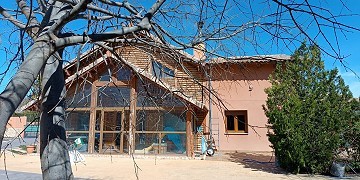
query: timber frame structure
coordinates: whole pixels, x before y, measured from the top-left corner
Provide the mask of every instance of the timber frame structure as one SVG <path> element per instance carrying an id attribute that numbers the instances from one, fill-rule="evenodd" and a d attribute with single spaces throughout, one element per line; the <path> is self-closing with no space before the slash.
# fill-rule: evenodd
<path id="1" fill-rule="evenodd" d="M 161 154 L 168 153 L 185 154 L 189 156 L 194 156 L 194 141 L 195 127 L 205 123 L 205 117 L 207 110 L 204 104 L 203 75 L 202 66 L 189 55 L 183 52 L 175 52 L 169 49 L 163 49 L 143 43 L 120 43 L 110 45 L 115 48 L 114 52 L 98 47 L 84 54 L 80 59 L 73 61 L 64 67 L 66 78 L 66 85 L 68 90 L 66 99 L 67 111 L 67 131 L 68 140 L 72 143 L 79 138 L 84 141 L 80 149 L 89 153 L 134 153 L 147 154 L 152 153 Z"/>
<path id="2" fill-rule="evenodd" d="M 75 144 L 74 148 L 90 153 L 180 154 L 185 154 L 190 157 L 200 151 L 199 146 L 201 139 L 198 134 L 200 129 L 211 136 L 217 134 L 216 142 L 217 150 L 237 150 L 264 151 L 269 150 L 269 143 L 266 137 L 266 129 L 261 129 L 253 132 L 246 127 L 265 127 L 267 120 L 261 108 L 267 98 L 263 90 L 269 86 L 268 78 L 274 69 L 276 63 L 289 60 L 289 56 L 279 55 L 234 57 L 227 59 L 219 59 L 204 60 L 205 54 L 197 48 L 194 49 L 194 56 L 165 45 L 148 35 L 141 35 L 134 42 L 132 37 L 125 37 L 117 39 L 112 43 L 96 47 L 86 52 L 79 58 L 64 66 L 67 91 L 66 100 L 67 111 L 66 116 L 66 133 L 69 144 Z M 25 109 L 37 110 L 36 103 L 32 102 Z M 241 115 L 246 119 L 245 125 L 240 126 Z M 217 125 L 217 132 L 214 132 L 214 125 Z M 265 137 L 258 139 L 259 133 Z M 221 103 L 230 103 L 230 106 Z"/>

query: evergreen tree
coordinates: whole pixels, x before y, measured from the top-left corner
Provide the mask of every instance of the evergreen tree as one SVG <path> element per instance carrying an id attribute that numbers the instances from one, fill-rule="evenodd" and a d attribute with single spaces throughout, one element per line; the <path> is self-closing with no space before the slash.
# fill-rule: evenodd
<path id="1" fill-rule="evenodd" d="M 292 60 L 287 62 L 278 64 L 274 73 L 270 78 L 272 86 L 265 91 L 268 95 L 268 99 L 264 108 L 268 121 L 272 130 L 268 135 L 278 161 L 283 168 L 294 173 L 304 172 L 309 173 L 326 173 L 335 157 L 337 151 L 343 143 L 342 133 L 345 125 L 351 116 L 351 106 L 349 102 L 352 97 L 351 93 L 336 69 L 328 71 L 324 69 L 324 64 L 322 60 L 319 48 L 315 45 L 306 46 L 304 42 L 298 50 L 292 55 Z"/>
<path id="2" fill-rule="evenodd" d="M 356 172 L 360 172 L 360 98 L 356 99 L 358 100 L 354 99 L 351 102 L 353 113 L 349 123 L 346 124 L 345 129 L 344 136 L 345 142 L 344 146 L 346 149 L 349 156 L 351 166 Z"/>

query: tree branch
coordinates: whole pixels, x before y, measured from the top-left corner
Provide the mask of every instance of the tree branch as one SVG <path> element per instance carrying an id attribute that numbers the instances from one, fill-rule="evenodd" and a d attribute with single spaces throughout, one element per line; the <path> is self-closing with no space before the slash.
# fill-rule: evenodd
<path id="1" fill-rule="evenodd" d="M 0 6 L 0 13 L 4 18 L 8 20 L 13 24 L 18 27 L 18 28 L 23 29 L 25 28 L 25 24 L 12 16 L 12 15 L 8 13 L 5 9 Z"/>
<path id="2" fill-rule="evenodd" d="M 19 7 L 24 16 L 28 19 L 28 23 L 26 23 L 30 26 L 34 26 L 32 31 L 33 31 L 34 34 L 38 34 L 37 33 L 39 29 L 38 28 L 39 23 L 34 14 L 32 8 L 28 8 L 30 7 L 26 4 L 26 1 L 22 0 L 17 0 L 18 7 Z"/>
<path id="3" fill-rule="evenodd" d="M 111 5 L 113 6 L 122 7 L 126 8 L 129 12 L 135 15 L 138 15 L 138 11 L 127 1 L 124 1 L 123 3 L 107 0 L 98 0 L 101 2 L 105 4 Z"/>
<path id="4" fill-rule="evenodd" d="M 68 22 L 74 18 L 79 13 L 85 10 L 87 4 L 91 2 L 91 0 L 81 0 L 78 4 L 73 7 L 69 12 L 62 16 L 50 27 L 48 31 L 51 33 L 52 33 L 59 30 L 62 27 Z"/>
<path id="5" fill-rule="evenodd" d="M 87 35 L 77 36 L 66 37 L 57 39 L 54 41 L 56 48 L 60 48 L 76 44 L 88 42 L 95 42 L 104 41 L 115 38 L 119 36 L 124 35 L 131 33 L 136 32 L 143 30 L 150 30 L 151 26 L 150 21 L 153 16 L 158 10 L 165 1 L 166 0 L 158 0 L 149 10 L 148 12 L 138 25 L 130 27 L 123 27 L 120 29 L 108 32 Z"/>

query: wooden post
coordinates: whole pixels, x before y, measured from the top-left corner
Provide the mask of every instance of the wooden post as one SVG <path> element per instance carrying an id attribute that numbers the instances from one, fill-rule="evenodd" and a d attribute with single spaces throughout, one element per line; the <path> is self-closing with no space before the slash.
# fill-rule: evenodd
<path id="1" fill-rule="evenodd" d="M 92 85 L 91 91 L 91 95 L 90 112 L 89 129 L 88 146 L 88 153 L 94 153 L 95 133 L 96 115 L 96 111 L 95 109 L 97 105 L 97 97 L 96 86 L 94 85 Z"/>
<path id="2" fill-rule="evenodd" d="M 159 133 L 158 136 L 158 154 L 162 153 L 161 152 L 161 146 L 162 148 L 161 144 L 161 141 L 162 133 Z"/>
<path id="3" fill-rule="evenodd" d="M 188 109 L 186 113 L 186 154 L 188 157 L 192 157 L 193 153 L 193 135 L 192 122 L 192 118 L 193 120 L 191 110 Z"/>
<path id="4" fill-rule="evenodd" d="M 124 118 L 125 114 L 124 111 L 121 111 L 121 122 L 120 137 L 120 153 L 123 153 L 124 145 L 123 147 L 124 139 L 124 122 L 125 116 Z"/>
<path id="5" fill-rule="evenodd" d="M 135 139 L 136 121 L 136 109 L 137 99 L 136 84 L 137 80 L 136 75 L 133 75 L 130 85 L 130 106 L 129 125 L 129 154 L 134 153 L 135 151 Z"/>
<path id="6" fill-rule="evenodd" d="M 99 153 L 102 153 L 103 141 L 103 131 L 104 123 L 105 113 L 103 109 L 101 112 L 100 130 L 100 134 L 99 145 Z"/>

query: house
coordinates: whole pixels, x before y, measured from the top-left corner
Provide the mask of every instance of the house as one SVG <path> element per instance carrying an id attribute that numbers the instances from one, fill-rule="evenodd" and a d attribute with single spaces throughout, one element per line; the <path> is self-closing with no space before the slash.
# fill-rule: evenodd
<path id="1" fill-rule="evenodd" d="M 76 142 L 78 150 L 90 153 L 126 153 L 130 152 L 144 154 L 185 154 L 192 157 L 197 150 L 202 129 L 204 134 L 211 134 L 218 150 L 265 151 L 270 151 L 266 126 L 267 120 L 262 108 L 265 103 L 266 97 L 264 89 L 270 86 L 268 78 L 273 71 L 277 62 L 289 60 L 289 56 L 281 55 L 234 57 L 227 59 L 216 59 L 206 60 L 201 48 L 195 48 L 194 56 L 182 51 L 176 50 L 153 39 L 145 37 L 142 41 L 132 42 L 118 40 L 119 43 L 114 43 L 108 46 L 113 47 L 113 52 L 102 47 L 97 47 L 85 53 L 77 60 L 73 61 L 64 67 L 66 77 L 67 95 L 66 100 L 67 112 L 66 131 L 69 143 Z"/>
<path id="2" fill-rule="evenodd" d="M 26 125 L 27 119 L 27 117 L 25 116 L 20 116 L 16 117 L 10 117 L 10 118 L 6 126 L 6 130 L 4 136 L 6 138 L 14 138 L 18 137 L 20 138 L 24 138 L 24 129 Z"/>

